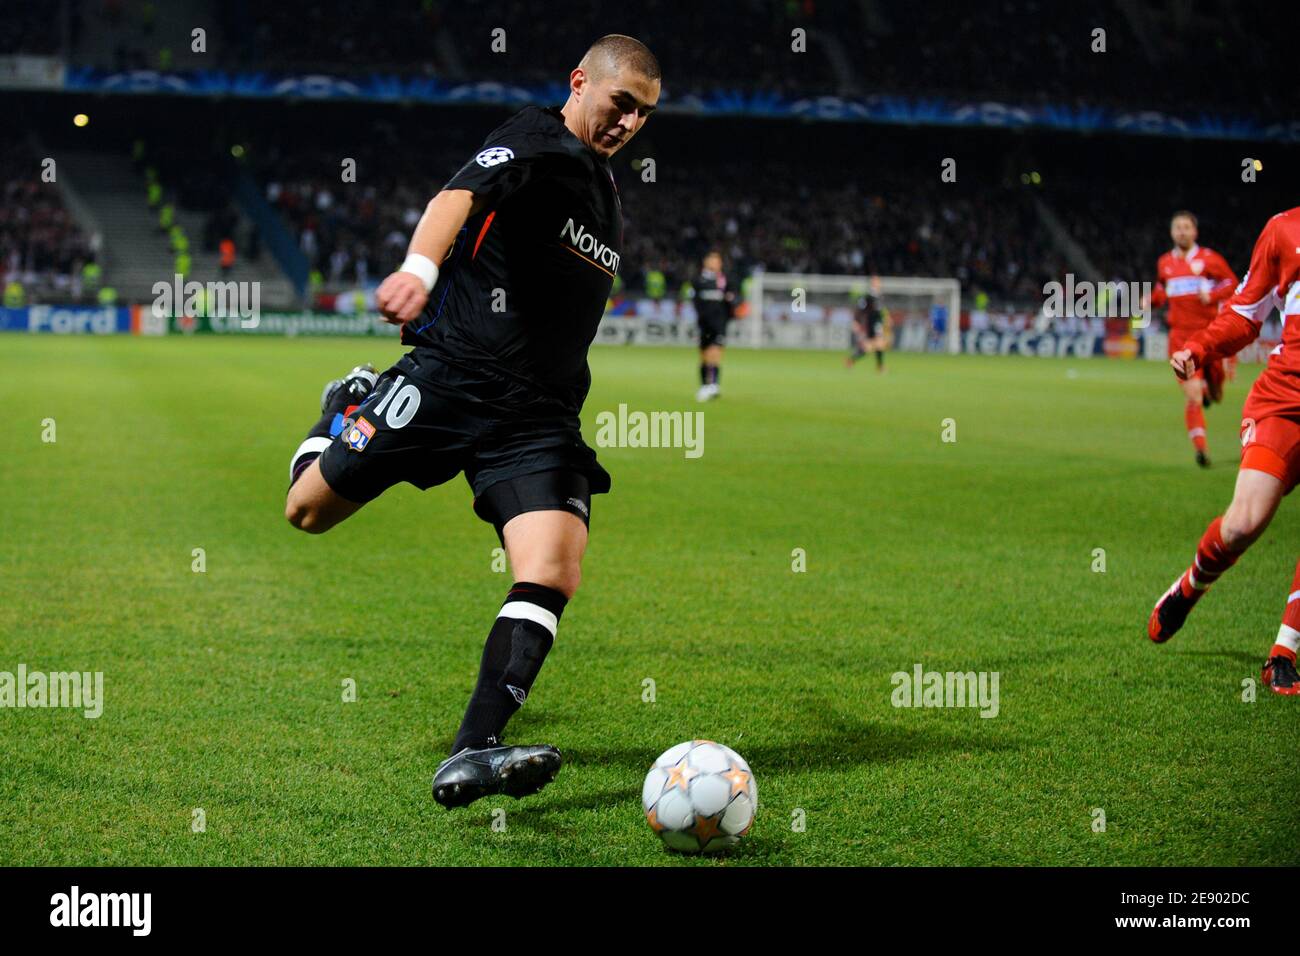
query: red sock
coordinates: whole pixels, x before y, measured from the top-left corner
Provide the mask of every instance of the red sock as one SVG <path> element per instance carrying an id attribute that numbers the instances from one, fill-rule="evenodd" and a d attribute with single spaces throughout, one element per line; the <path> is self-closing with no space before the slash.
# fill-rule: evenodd
<path id="1" fill-rule="evenodd" d="M 1185 596 L 1190 597 L 1202 592 L 1217 580 L 1219 576 L 1234 564 L 1239 557 L 1239 553 L 1229 551 L 1224 544 L 1220 533 L 1222 516 L 1215 518 L 1208 526 L 1199 543 L 1193 564 L 1184 575 L 1182 581 L 1182 589 Z"/>
<path id="2" fill-rule="evenodd" d="M 1185 406 L 1185 419 L 1189 437 L 1197 451 L 1205 452 L 1206 448 L 1206 435 L 1205 422 L 1202 404 L 1198 401 L 1188 401 Z"/>
<path id="3" fill-rule="evenodd" d="M 1300 562 L 1298 562 L 1285 609 L 1278 637 L 1270 652 L 1270 657 L 1283 656 L 1295 661 L 1297 656 L 1297 650 L 1300 646 Z"/>

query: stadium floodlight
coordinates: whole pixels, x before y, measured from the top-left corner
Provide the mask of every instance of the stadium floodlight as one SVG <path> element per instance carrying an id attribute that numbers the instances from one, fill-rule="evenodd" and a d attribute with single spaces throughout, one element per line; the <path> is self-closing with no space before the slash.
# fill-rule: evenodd
<path id="1" fill-rule="evenodd" d="M 758 347 L 848 349 L 852 316 L 859 298 L 871 293 L 889 313 L 894 348 L 913 351 L 932 349 L 960 352 L 961 283 L 955 278 L 775 273 L 755 271 L 750 283 L 745 320 L 733 325 L 728 343 L 739 346 Z"/>

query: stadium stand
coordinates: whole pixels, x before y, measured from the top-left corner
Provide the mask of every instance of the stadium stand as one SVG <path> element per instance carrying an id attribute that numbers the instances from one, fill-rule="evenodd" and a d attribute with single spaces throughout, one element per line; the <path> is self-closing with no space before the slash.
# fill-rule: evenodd
<path id="1" fill-rule="evenodd" d="M 222 62 L 233 66 L 272 59 L 287 66 L 359 73 L 373 68 L 496 82 L 553 81 L 556 53 L 576 58 L 591 37 L 611 31 L 637 35 L 657 51 L 674 98 L 711 87 L 740 87 L 798 94 L 852 92 L 1014 97 L 1024 101 L 1072 101 L 1153 108 L 1221 107 L 1275 115 L 1290 106 L 1285 93 L 1267 80 L 1290 63 L 1285 32 L 1259 37 L 1229 0 L 1139 3 L 1110 0 L 1084 5 L 1049 4 L 1043 0 L 1012 0 L 962 5 L 886 0 L 840 4 L 802 0 L 747 0 L 723 5 L 681 0 L 651 0 L 633 5 L 602 0 L 570 0 L 551 18 L 537 18 L 522 0 L 485 0 L 474 4 L 428 0 L 402 8 L 372 0 L 351 4 L 349 17 L 384 24 L 384 30 L 340 30 L 338 19 L 328 8 L 302 0 L 260 4 L 237 0 L 218 7 L 226 42 Z M 778 57 L 773 52 L 789 50 L 795 27 L 804 27 L 819 54 Z M 506 52 L 493 52 L 488 42 L 495 28 L 505 29 Z M 1106 30 L 1106 53 L 1092 53 L 1093 29 Z"/>
<path id="2" fill-rule="evenodd" d="M 799 137 L 773 137 L 736 128 L 722 137 L 746 157 L 739 179 L 707 157 L 691 157 L 696 131 L 657 136 L 655 144 L 668 154 L 653 183 L 644 183 L 630 161 L 616 163 L 626 222 L 623 280 L 630 290 L 644 290 L 647 271 L 662 270 L 673 290 L 689 277 L 708 247 L 718 244 L 741 274 L 759 265 L 770 271 L 955 275 L 1004 302 L 1031 298 L 1063 265 L 1042 254 L 1052 246 L 1023 190 L 1008 187 L 946 193 L 943 183 L 922 181 L 895 169 L 915 138 L 880 146 L 874 158 L 847 170 L 836 154 L 812 155 Z M 319 143 L 295 149 L 282 145 L 256 151 L 267 197 L 294 233 L 299 248 L 322 274 L 325 290 L 337 290 L 375 281 L 402 261 L 411 230 L 427 201 L 479 144 L 466 129 L 491 129 L 493 118 L 429 131 L 397 148 L 384 146 L 353 149 L 357 142 L 384 143 L 384 125 L 332 145 Z M 356 152 L 358 185 L 340 184 L 336 156 Z"/>
<path id="3" fill-rule="evenodd" d="M 25 300 L 30 302 L 50 297 L 81 298 L 82 268 L 95 259 L 100 237 L 83 232 L 68 209 L 57 185 L 42 181 L 39 157 L 27 145 L 11 145 L 0 152 L 0 183 L 3 189 L 3 201 L 0 205 L 0 271 L 4 286 L 19 282 Z"/>
<path id="4" fill-rule="evenodd" d="M 63 17 L 52 14 L 48 6 L 37 3 L 26 3 L 9 0 L 0 4 L 0 55 L 13 54 L 43 55 L 57 53 L 67 41 L 75 42 L 81 36 L 81 0 L 69 3 L 65 37 Z"/>
<path id="5" fill-rule="evenodd" d="M 1048 29 L 1040 0 L 994 0 L 977 8 L 883 0 L 841 5 L 801 0 L 744 0 L 726 10 L 685 0 L 654 0 L 634 6 L 574 0 L 553 18 L 535 18 L 521 0 L 492 0 L 471 4 L 426 0 L 400 7 L 360 0 L 349 7 L 349 22 L 384 22 L 383 30 L 339 29 L 339 19 L 319 4 L 132 0 L 62 0 L 59 17 L 37 16 L 27 5 L 0 19 L 0 51 L 67 52 L 72 62 L 121 67 L 156 67 L 159 47 L 174 48 L 173 64 L 327 70 L 335 74 L 379 70 L 504 83 L 556 83 L 593 35 L 616 29 L 641 35 L 655 48 L 664 68 L 669 103 L 701 90 L 741 88 L 801 95 L 824 93 L 997 96 L 1017 101 L 1231 109 L 1233 116 L 1287 110 L 1264 81 L 1284 60 L 1282 33 L 1254 43 L 1250 58 L 1233 57 L 1245 34 L 1222 0 L 1138 4 L 1109 0 L 1086 8 L 1053 9 Z M 1162 250 L 1170 211 L 1189 206 L 1201 216 L 1204 239 L 1241 270 L 1272 198 L 1217 187 L 1205 167 L 1186 168 L 1178 140 L 830 123 L 687 117 L 665 111 L 616 165 L 627 223 L 622 282 L 634 292 L 662 273 L 671 296 L 710 245 L 721 246 L 732 274 L 767 271 L 951 275 L 993 307 L 1024 308 L 1042 300 L 1042 285 L 1069 270 L 1094 278 L 1146 279 Z M 510 109 L 479 106 L 415 111 L 378 103 L 348 112 L 337 104 L 274 106 L 153 98 L 143 160 L 132 143 L 105 137 L 98 123 L 72 140 L 45 115 L 30 116 L 68 172 L 63 191 L 39 187 L 10 151 L 5 182 L 18 201 L 4 211 L 6 263 L 31 277 L 34 298 L 69 294 L 95 239 L 102 268 L 124 296 L 139 296 L 177 264 L 173 237 L 158 228 L 159 205 L 171 205 L 197 277 L 259 278 L 275 302 L 299 301 L 293 285 L 328 294 L 372 285 L 397 264 L 426 201 Z M 807 28 L 818 53 L 777 62 L 795 27 Z M 211 22 L 209 61 L 188 53 L 187 23 Z M 957 183 L 940 183 L 936 164 L 945 155 L 960 159 Z M 1107 30 L 1107 53 L 1081 55 L 1097 25 Z M 1132 172 L 1150 163 L 1163 164 L 1162 189 Z M 1235 168 L 1243 146 L 1216 146 L 1223 168 Z M 634 160 L 655 156 L 656 178 L 645 184 Z M 488 43 L 495 27 L 505 28 L 506 53 L 494 53 Z M 340 181 L 342 159 L 356 160 L 357 183 Z M 1020 42 L 1015 25 L 1032 21 L 1034 43 Z M 1152 91 L 1179 89 L 1178 102 L 1160 102 Z M 1088 195 L 1100 173 L 1109 184 L 1105 196 Z M 150 204 L 151 175 L 163 199 Z M 64 208 L 58 195 L 85 200 Z M 231 144 L 248 154 L 233 161 Z"/>

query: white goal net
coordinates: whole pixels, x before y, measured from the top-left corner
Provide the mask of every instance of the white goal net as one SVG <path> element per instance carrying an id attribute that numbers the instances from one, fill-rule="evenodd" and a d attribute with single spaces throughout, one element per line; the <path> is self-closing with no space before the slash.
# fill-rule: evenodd
<path id="1" fill-rule="evenodd" d="M 728 322 L 727 346 L 841 350 L 850 348 L 852 318 L 859 299 L 870 293 L 889 314 L 889 348 L 911 351 L 940 350 L 960 352 L 960 282 L 951 278 L 881 277 L 816 274 L 785 274 L 756 271 L 748 281 L 745 299 L 736 303 L 735 316 Z M 698 344 L 698 327 L 693 300 L 666 295 L 656 301 L 646 297 L 630 298 L 621 308 L 605 313 L 595 339 L 602 344 L 692 346 Z"/>
<path id="2" fill-rule="evenodd" d="M 846 349 L 850 346 L 852 318 L 859 299 L 868 294 L 875 296 L 879 305 L 888 312 L 891 348 L 913 351 L 938 350 L 959 353 L 961 288 L 958 279 L 946 278 L 770 273 L 756 272 L 750 287 L 745 320 L 732 324 L 727 344 L 756 347 Z"/>

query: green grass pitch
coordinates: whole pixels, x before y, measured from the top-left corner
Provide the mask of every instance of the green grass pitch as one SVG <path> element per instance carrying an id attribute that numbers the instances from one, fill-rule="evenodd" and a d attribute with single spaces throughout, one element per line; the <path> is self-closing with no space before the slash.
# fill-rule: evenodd
<path id="1" fill-rule="evenodd" d="M 554 742 L 567 757 L 556 783 L 529 800 L 489 799 L 452 813 L 433 804 L 428 783 L 457 726 L 507 575 L 493 571 L 494 532 L 473 516 L 463 478 L 423 494 L 403 484 L 323 538 L 294 532 L 282 517 L 288 457 L 315 416 L 321 382 L 360 361 L 391 362 L 400 346 L 379 340 L 169 338 L 157 340 L 6 336 L 1 344 L 7 410 L 0 545 L 0 669 L 103 671 L 105 711 L 97 721 L 68 710 L 0 709 L 0 864 L 593 864 L 710 865 L 821 864 L 1297 864 L 1300 702 L 1267 693 L 1244 703 L 1242 680 L 1257 678 L 1291 583 L 1300 513 L 1289 500 L 1262 541 L 1217 585 L 1172 644 L 1155 648 L 1143 636 L 1150 605 L 1186 564 L 1205 523 L 1227 505 L 1234 479 L 1239 412 L 1253 367 L 1208 414 L 1213 470 L 1195 468 L 1172 375 L 1155 362 L 891 355 L 883 377 L 866 362 L 847 372 L 839 354 L 730 352 L 720 402 L 706 405 L 704 456 L 689 461 L 680 449 L 598 448 L 615 490 L 596 500 L 583 582 L 529 703 L 508 729 L 512 742 Z M 669 855 L 647 827 L 638 801 L 643 774 L 660 750 L 697 736 L 735 747 L 755 768 L 760 800 L 754 831 L 734 853 L 710 861 Z M 600 410 L 695 410 L 696 358 L 687 350 L 597 348 L 583 428 L 591 444 Z M 892 673 L 925 670 L 999 672 L 1000 711 L 894 708 Z M 943 419 L 955 419 L 956 442 L 941 441 Z M 793 549 L 806 550 L 806 572 L 792 572 Z M 192 571 L 193 549 L 205 549 L 206 573 Z M 56 442 L 40 440 L 45 418 L 56 421 Z M 357 701 L 342 702 L 346 678 L 356 681 Z"/>

